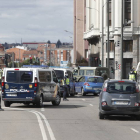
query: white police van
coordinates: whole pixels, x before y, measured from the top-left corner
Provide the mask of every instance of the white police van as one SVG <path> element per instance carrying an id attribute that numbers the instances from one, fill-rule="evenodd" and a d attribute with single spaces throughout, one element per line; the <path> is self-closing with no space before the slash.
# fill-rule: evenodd
<path id="1" fill-rule="evenodd" d="M 29 105 L 27 104 L 33 103 L 33 104 L 38 106 L 39 107 L 43 105 L 43 102 L 52 102 L 53 105 L 59 105 L 61 101 L 60 90 L 59 83 L 56 75 L 54 71 L 50 69 L 46 69 L 40 68 L 30 67 L 32 68 L 4 68 L 3 74 L 2 77 L 2 84 L 1 82 L 2 90 L 2 100 L 3 100 L 6 107 L 11 107 L 9 106 L 13 103 L 23 103 Z"/>
<path id="2" fill-rule="evenodd" d="M 75 91 L 75 81 L 73 75 L 73 69 L 68 68 L 50 67 L 51 70 L 52 68 L 55 72 L 57 76 L 60 81 L 63 79 L 64 79 L 66 72 L 70 81 L 70 84 L 69 91 L 68 91 L 71 96 L 73 96 L 77 94 Z M 63 91 L 63 87 L 64 86 L 60 85 L 60 89 L 61 95 L 63 94 L 64 90 Z"/>

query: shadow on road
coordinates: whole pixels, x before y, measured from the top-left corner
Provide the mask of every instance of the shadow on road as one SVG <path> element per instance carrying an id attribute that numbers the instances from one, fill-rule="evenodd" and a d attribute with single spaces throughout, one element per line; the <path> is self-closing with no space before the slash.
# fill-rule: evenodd
<path id="1" fill-rule="evenodd" d="M 58 106 L 54 106 L 50 104 L 45 104 L 41 107 L 38 107 L 34 105 L 30 105 L 26 106 L 24 105 L 16 106 L 12 106 L 9 108 L 13 108 L 26 109 L 30 109 L 34 108 L 35 110 L 35 108 L 40 109 L 42 108 L 47 109 L 71 109 L 84 107 L 86 106 L 78 105 L 68 105 L 64 104 L 66 105 L 61 104 Z"/>
<path id="2" fill-rule="evenodd" d="M 120 121 L 140 121 L 136 119 L 136 116 L 120 115 L 113 115 L 111 116 L 106 116 L 105 119 L 107 120 Z"/>

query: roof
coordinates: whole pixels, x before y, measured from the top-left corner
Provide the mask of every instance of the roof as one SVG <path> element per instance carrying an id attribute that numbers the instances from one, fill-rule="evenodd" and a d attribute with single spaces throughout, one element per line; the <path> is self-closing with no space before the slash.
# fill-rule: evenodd
<path id="1" fill-rule="evenodd" d="M 104 81 L 108 82 L 106 81 L 111 82 L 123 82 L 136 83 L 136 81 L 134 81 L 126 79 L 118 80 L 120 79 L 108 79 Z"/>

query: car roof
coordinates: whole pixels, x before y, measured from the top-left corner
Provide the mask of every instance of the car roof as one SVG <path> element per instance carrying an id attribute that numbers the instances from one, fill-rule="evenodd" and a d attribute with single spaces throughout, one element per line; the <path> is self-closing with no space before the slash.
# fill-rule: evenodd
<path id="1" fill-rule="evenodd" d="M 103 78 L 102 76 L 98 76 L 95 75 L 91 76 L 84 76 L 88 78 L 92 77 L 96 77 Z"/>
<path id="2" fill-rule="evenodd" d="M 119 80 L 115 79 L 108 79 L 104 81 L 107 82 L 122 82 L 123 81 L 129 83 L 136 83 L 136 81 L 134 81 L 126 79 Z"/>

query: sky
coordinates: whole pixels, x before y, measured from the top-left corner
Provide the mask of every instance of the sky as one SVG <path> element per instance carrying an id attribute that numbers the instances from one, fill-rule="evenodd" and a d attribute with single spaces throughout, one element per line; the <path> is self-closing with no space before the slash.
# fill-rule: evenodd
<path id="1" fill-rule="evenodd" d="M 7 43 L 18 43 L 25 42 L 46 42 L 50 39 L 51 43 L 55 43 L 59 40 L 58 39 L 62 42 L 68 42 L 72 43 L 73 38 L 73 0 L 0 0 L 0 44 Z M 70 32 L 66 32 L 65 30 L 69 31 Z"/>

